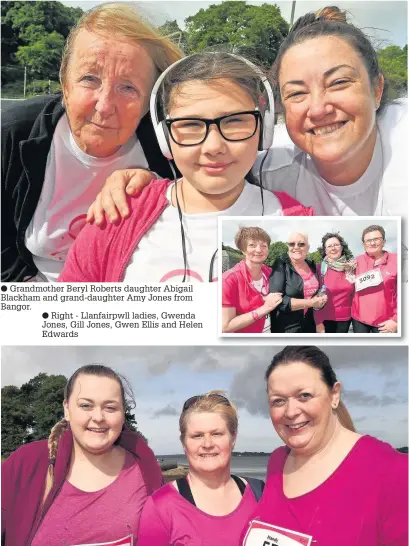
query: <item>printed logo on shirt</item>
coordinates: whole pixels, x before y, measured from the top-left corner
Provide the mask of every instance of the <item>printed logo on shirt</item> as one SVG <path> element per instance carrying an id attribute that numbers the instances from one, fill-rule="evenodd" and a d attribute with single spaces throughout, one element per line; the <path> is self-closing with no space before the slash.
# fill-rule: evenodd
<path id="1" fill-rule="evenodd" d="M 109 542 L 97 543 L 88 544 L 72 545 L 73 546 L 134 546 L 133 535 L 129 535 L 125 537 L 124 538 Z"/>
<path id="2" fill-rule="evenodd" d="M 284 528 L 262 522 L 258 520 L 253 520 L 250 524 L 242 546 L 310 546 L 312 541 L 312 536 L 300 533 Z"/>

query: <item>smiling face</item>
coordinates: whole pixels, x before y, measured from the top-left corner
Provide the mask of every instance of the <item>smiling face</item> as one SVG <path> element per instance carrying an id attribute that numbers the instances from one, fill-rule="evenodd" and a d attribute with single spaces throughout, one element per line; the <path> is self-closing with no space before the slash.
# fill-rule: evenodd
<path id="1" fill-rule="evenodd" d="M 100 454 L 107 452 L 113 445 L 121 433 L 125 418 L 121 389 L 119 383 L 113 379 L 94 375 L 82 374 L 76 378 L 70 398 L 64 401 L 64 415 L 70 426 L 74 440 L 74 445 L 87 453 Z"/>
<path id="2" fill-rule="evenodd" d="M 330 237 L 325 243 L 325 253 L 327 257 L 331 259 L 336 260 L 340 258 L 342 254 L 342 246 L 339 240 L 335 237 Z"/>
<path id="3" fill-rule="evenodd" d="M 375 230 L 367 233 L 364 235 L 363 242 L 366 253 L 370 256 L 378 257 L 382 255 L 384 244 L 385 246 L 385 241 L 380 231 Z"/>
<path id="4" fill-rule="evenodd" d="M 252 239 L 249 239 L 247 243 L 246 250 L 244 253 L 246 260 L 251 263 L 258 264 L 262 264 L 267 258 L 269 250 L 269 245 L 264 241 Z"/>
<path id="5" fill-rule="evenodd" d="M 379 81 L 375 90 L 373 89 L 365 66 L 360 56 L 345 40 L 334 36 L 323 36 L 304 41 L 290 48 L 283 57 L 279 76 L 279 82 L 282 100 L 284 106 L 287 129 L 294 143 L 311 156 L 316 164 L 327 164 L 342 165 L 350 161 L 370 161 L 376 137 L 375 113 L 382 95 L 383 82 Z"/>
<path id="6" fill-rule="evenodd" d="M 315 453 L 325 446 L 333 434 L 337 418 L 333 412 L 333 407 L 339 404 L 340 384 L 336 383 L 331 391 L 321 378 L 320 371 L 302 362 L 295 362 L 288 364 L 280 365 L 270 374 L 267 387 L 268 392 L 270 416 L 276 431 L 287 446 L 299 454 L 306 455 Z"/>
<path id="7" fill-rule="evenodd" d="M 189 464 L 190 470 L 198 474 L 203 473 L 224 471 L 230 467 L 231 454 L 235 443 L 235 439 L 229 432 L 226 421 L 219 413 L 203 412 L 193 412 L 188 416 L 187 423 L 186 433 L 183 440 L 183 445 Z"/>
<path id="8" fill-rule="evenodd" d="M 152 60 L 143 47 L 129 42 L 95 34 L 86 30 L 81 30 L 76 38 L 73 53 L 68 66 L 66 79 L 63 83 L 64 101 L 71 130 L 77 145 L 87 154 L 97 157 L 105 157 L 113 154 L 130 139 L 147 109 L 149 97 L 155 79 L 155 70 Z"/>
<path id="9" fill-rule="evenodd" d="M 306 259 L 309 249 L 308 241 L 304 235 L 300 233 L 291 233 L 288 238 L 288 247 L 289 245 L 288 254 L 291 261 L 295 263 L 301 263 Z M 296 243 L 293 247 L 291 243 Z"/>
<path id="10" fill-rule="evenodd" d="M 259 125 L 253 136 L 246 140 L 233 142 L 225 140 L 219 132 L 216 126 L 212 125 L 204 142 L 197 145 L 186 147 L 178 145 L 170 139 L 171 150 L 176 164 L 186 181 L 202 194 L 217 196 L 239 195 L 242 190 L 245 176 L 250 170 L 256 160 L 259 138 Z M 176 91 L 172 93 L 168 113 L 170 118 L 207 118 L 214 119 L 225 115 L 247 111 L 255 111 L 255 105 L 251 97 L 235 83 L 227 79 L 221 79 L 210 84 L 195 80 L 184 83 L 178 86 Z M 231 123 L 236 123 L 232 118 Z"/>

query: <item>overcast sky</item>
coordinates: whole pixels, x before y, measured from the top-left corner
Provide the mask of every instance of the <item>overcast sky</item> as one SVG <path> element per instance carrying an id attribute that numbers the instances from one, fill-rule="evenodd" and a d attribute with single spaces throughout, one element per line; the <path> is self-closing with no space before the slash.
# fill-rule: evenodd
<path id="1" fill-rule="evenodd" d="M 383 218 L 378 220 L 370 219 L 362 219 L 358 217 L 334 217 L 330 219 L 322 218 L 288 218 L 266 217 L 251 220 L 244 217 L 238 220 L 230 218 L 223 219 L 222 240 L 224 244 L 235 248 L 234 239 L 240 226 L 258 226 L 265 230 L 274 242 L 280 241 L 287 242 L 290 232 L 304 232 L 308 234 L 311 252 L 315 251 L 321 244 L 322 236 L 328 232 L 333 233 L 339 232 L 343 236 L 354 256 L 364 253 L 361 237 L 363 229 L 373 224 L 381 225 L 385 230 L 387 242 L 384 249 L 397 253 L 397 221 Z"/>
<path id="2" fill-rule="evenodd" d="M 349 11 L 352 22 L 364 30 L 381 48 L 392 43 L 403 47 L 407 42 L 407 4 L 406 0 L 398 1 L 333 1 L 329 0 L 323 1 L 310 1 L 298 0 L 296 4 L 295 19 L 308 12 L 317 10 L 328 5 L 336 5 L 340 8 Z M 193 15 L 199 11 L 219 2 L 207 2 L 192 0 L 186 1 L 172 0 L 160 1 L 153 0 L 142 2 L 134 2 L 139 8 L 142 14 L 154 24 L 161 25 L 167 20 L 177 20 L 180 27 L 184 29 L 184 20 L 189 16 Z M 273 3 L 278 6 L 284 19 L 290 21 L 292 1 L 278 1 Z M 62 1 L 65 5 L 81 7 L 86 10 L 102 2 L 91 0 L 89 1 Z M 248 2 L 254 4 L 269 3 L 267 2 Z"/>
<path id="3" fill-rule="evenodd" d="M 239 408 L 240 423 L 237 450 L 264 451 L 269 452 L 280 444 L 268 417 L 263 373 L 274 355 L 280 349 L 274 346 L 225 347 L 2 347 L 2 385 L 20 385 L 41 372 L 69 376 L 80 366 L 91 363 L 102 363 L 110 366 L 127 377 L 132 384 L 137 405 L 135 412 L 140 430 L 146 435 L 156 455 L 181 453 L 178 428 L 179 414 L 184 401 L 191 396 L 214 389 L 225 389 Z M 344 346 L 325 348 L 331 359 L 339 380 L 343 383 L 345 392 L 344 399 L 359 432 L 371 434 L 398 447 L 408 444 L 407 396 L 408 372 L 407 347 L 389 347 Z"/>

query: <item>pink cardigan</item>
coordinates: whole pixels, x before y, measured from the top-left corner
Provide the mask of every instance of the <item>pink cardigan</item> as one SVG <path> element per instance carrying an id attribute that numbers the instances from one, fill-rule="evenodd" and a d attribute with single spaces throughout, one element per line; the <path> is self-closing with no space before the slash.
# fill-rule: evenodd
<path id="1" fill-rule="evenodd" d="M 153 181 L 134 197 L 128 197 L 128 202 L 131 212 L 130 217 L 117 224 L 107 223 L 103 228 L 88 224 L 83 228 L 69 252 L 63 269 L 58 279 L 61 282 L 121 282 L 132 255 L 142 238 L 154 224 L 169 204 L 166 193 L 168 187 L 174 180 L 163 179 Z M 313 208 L 304 206 L 284 192 L 275 192 L 276 197 L 280 200 L 284 215 L 297 216 L 314 216 Z"/>

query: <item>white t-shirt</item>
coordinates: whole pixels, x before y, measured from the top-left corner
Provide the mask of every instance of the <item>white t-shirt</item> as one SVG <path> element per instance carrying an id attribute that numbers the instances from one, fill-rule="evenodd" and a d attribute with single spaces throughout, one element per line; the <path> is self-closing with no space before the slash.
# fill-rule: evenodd
<path id="1" fill-rule="evenodd" d="M 176 283 L 182 281 L 184 273 L 184 265 L 180 222 L 177 208 L 169 204 L 150 230 L 145 234 L 134 252 L 125 272 L 124 281 L 128 283 L 159 282 L 167 282 Z M 260 192 L 260 188 L 246 182 L 242 193 L 231 207 L 223 211 L 195 214 L 188 214 L 182 213 L 186 244 L 187 264 L 186 282 L 205 282 L 217 280 L 217 253 L 211 267 L 212 258 L 218 248 L 217 239 L 218 216 L 260 216 L 262 212 Z M 282 216 L 281 204 L 275 195 L 264 190 L 264 214 Z M 171 202 L 172 183 L 167 190 L 167 199 Z"/>
<path id="2" fill-rule="evenodd" d="M 360 179 L 352 185 L 339 187 L 329 184 L 320 177 L 311 158 L 292 143 L 284 125 L 276 126 L 273 145 L 263 165 L 263 186 L 272 191 L 285 191 L 306 206 L 313 206 L 316 215 L 386 215 L 407 216 L 408 204 L 407 117 L 407 101 L 402 99 L 387 106 L 377 121 L 377 139 L 372 159 L 366 171 Z M 258 177 L 259 164 L 264 154 L 260 155 L 254 167 L 254 175 Z"/>
<path id="3" fill-rule="evenodd" d="M 255 289 L 262 295 L 263 299 L 265 299 L 263 295 L 262 290 L 264 285 L 264 281 L 263 276 L 261 279 L 257 280 L 253 280 L 252 283 Z M 268 313 L 265 318 L 264 328 L 263 329 L 263 333 L 271 333 L 270 331 L 271 319 L 270 314 Z"/>
<path id="4" fill-rule="evenodd" d="M 116 170 L 135 167 L 149 168 L 141 146 L 135 135 L 113 155 L 105 158 L 97 158 L 84 153 L 75 142 L 68 124 L 67 116 L 64 114 L 57 124 L 47 159 L 44 182 L 40 198 L 34 215 L 26 231 L 25 238 L 26 246 L 33 256 L 33 260 L 39 271 L 38 277 L 45 281 L 56 281 L 61 271 L 68 251 L 84 225 L 88 208 L 93 202 L 109 176 Z"/>

